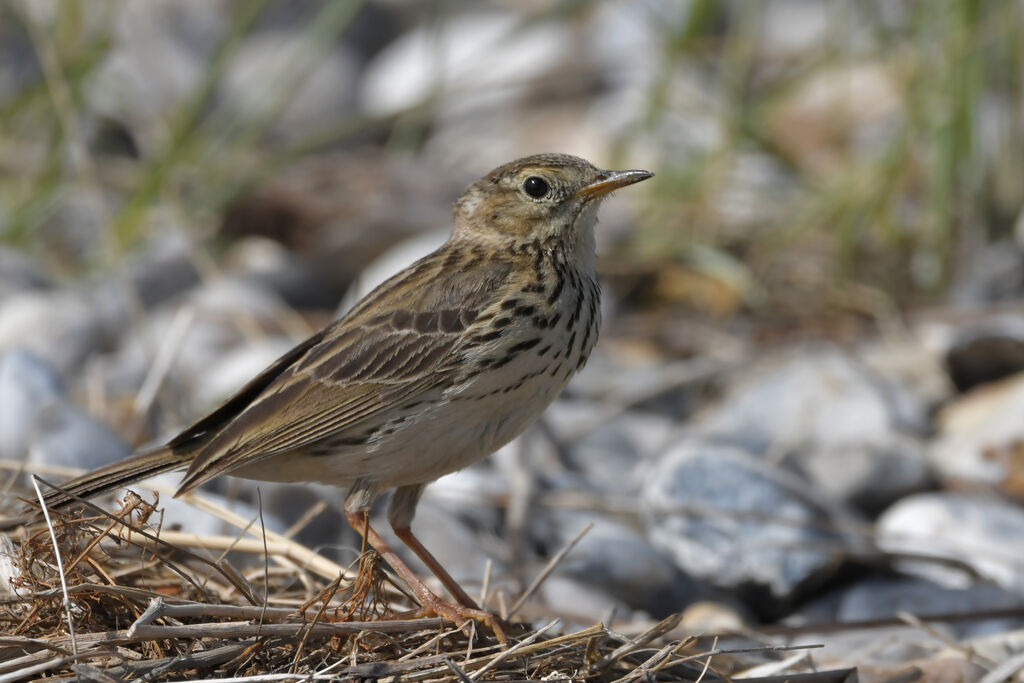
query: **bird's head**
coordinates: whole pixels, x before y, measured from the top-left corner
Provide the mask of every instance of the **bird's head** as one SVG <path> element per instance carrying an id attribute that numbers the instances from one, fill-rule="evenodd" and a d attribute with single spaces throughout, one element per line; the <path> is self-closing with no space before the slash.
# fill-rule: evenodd
<path id="1" fill-rule="evenodd" d="M 565 154 L 543 154 L 522 158 L 499 167 L 471 186 L 458 200 L 455 207 L 455 239 L 466 239 L 498 247 L 537 242 L 547 245 L 553 242 L 576 248 L 593 248 L 593 229 L 600 200 L 614 190 L 649 178 L 654 174 L 642 170 L 608 171 L 599 169 L 583 159 Z"/>

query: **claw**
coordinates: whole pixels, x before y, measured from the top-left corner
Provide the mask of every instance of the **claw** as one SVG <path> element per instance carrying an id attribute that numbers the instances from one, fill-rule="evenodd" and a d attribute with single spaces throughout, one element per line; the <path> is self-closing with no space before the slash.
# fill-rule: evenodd
<path id="1" fill-rule="evenodd" d="M 421 617 L 437 616 L 455 623 L 468 636 L 472 634 L 469 628 L 469 621 L 475 621 L 492 631 L 500 643 L 507 644 L 507 637 L 500 619 L 495 615 L 484 610 L 471 608 L 445 601 L 438 596 L 432 594 L 424 602 L 421 608 L 415 611 L 416 616 Z"/>

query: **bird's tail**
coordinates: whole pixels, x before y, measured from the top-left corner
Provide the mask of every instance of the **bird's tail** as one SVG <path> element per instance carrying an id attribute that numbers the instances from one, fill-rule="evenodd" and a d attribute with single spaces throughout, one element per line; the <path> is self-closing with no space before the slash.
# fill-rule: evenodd
<path id="1" fill-rule="evenodd" d="M 90 498 L 157 474 L 187 467 L 190 459 L 187 455 L 175 453 L 165 445 L 151 450 L 142 452 L 125 459 L 112 463 L 60 484 L 61 490 L 52 490 L 44 495 L 45 504 L 51 508 L 59 508 L 65 506 L 77 498 Z"/>

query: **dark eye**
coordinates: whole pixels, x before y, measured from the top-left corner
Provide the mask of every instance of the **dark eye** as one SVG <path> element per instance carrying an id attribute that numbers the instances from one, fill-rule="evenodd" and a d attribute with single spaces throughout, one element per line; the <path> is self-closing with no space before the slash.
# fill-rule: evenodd
<path id="1" fill-rule="evenodd" d="M 529 176 L 523 183 L 522 189 L 530 196 L 534 198 L 541 198 L 548 194 L 550 189 L 548 184 L 543 178 L 536 176 Z"/>

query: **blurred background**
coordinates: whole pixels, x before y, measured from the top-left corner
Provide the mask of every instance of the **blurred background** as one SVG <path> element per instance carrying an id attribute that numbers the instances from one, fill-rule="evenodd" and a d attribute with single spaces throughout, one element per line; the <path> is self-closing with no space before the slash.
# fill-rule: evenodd
<path id="1" fill-rule="evenodd" d="M 378 282 L 445 240 L 457 194 L 492 167 L 532 152 L 557 151 L 580 155 L 605 168 L 645 168 L 657 176 L 605 203 L 598 232 L 607 324 L 594 358 L 538 427 L 488 461 L 433 486 L 416 523 L 423 537 L 460 580 L 479 583 L 488 558 L 506 586 L 519 585 L 589 522 L 595 524 L 525 612 L 626 620 L 692 608 L 695 624 L 815 623 L 1012 607 L 1024 599 L 1024 357 L 1024 6 L 1013 0 L 738 1 L 566 0 L 562 2 L 175 0 L 136 2 L 31 0 L 0 5 L 0 458 L 50 466 L 95 467 L 187 424 Z M 308 544 L 350 559 L 354 543 L 330 505 L 298 533 Z M 263 485 L 263 504 L 280 529 L 304 518 L 309 493 Z M 956 641 L 1021 625 L 1006 614 L 943 626 Z M 214 494 L 253 503 L 255 485 L 230 481 Z M 900 643 L 878 647 L 894 660 L 928 653 Z"/>

